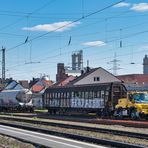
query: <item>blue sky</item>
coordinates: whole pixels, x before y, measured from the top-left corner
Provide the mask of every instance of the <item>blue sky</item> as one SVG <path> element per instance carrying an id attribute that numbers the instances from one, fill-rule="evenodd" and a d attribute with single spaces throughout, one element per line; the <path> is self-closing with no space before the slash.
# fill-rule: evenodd
<path id="1" fill-rule="evenodd" d="M 143 58 L 145 54 L 148 54 L 148 0 L 127 0 L 115 6 L 73 23 L 72 22 L 117 2 L 119 0 L 20 0 L 1 0 L 0 11 L 0 16 L 1 20 L 0 27 L 0 45 L 6 47 L 6 76 L 19 80 L 23 80 L 25 79 L 29 80 L 33 77 L 39 77 L 41 73 L 43 74 L 50 75 L 51 80 L 55 80 L 57 63 L 64 62 L 66 67 L 71 65 L 71 56 L 72 52 L 83 49 L 84 57 L 84 66 L 86 66 L 86 62 L 88 59 L 91 67 L 102 67 L 112 72 L 112 62 L 115 52 L 119 63 L 119 67 L 118 74 L 124 74 L 143 73 Z M 68 46 L 70 35 L 71 37 L 71 42 Z M 23 44 L 28 36 L 28 42 Z M 120 41 L 122 41 L 122 47 L 120 47 Z M 131 64 L 132 61 L 136 64 Z"/>

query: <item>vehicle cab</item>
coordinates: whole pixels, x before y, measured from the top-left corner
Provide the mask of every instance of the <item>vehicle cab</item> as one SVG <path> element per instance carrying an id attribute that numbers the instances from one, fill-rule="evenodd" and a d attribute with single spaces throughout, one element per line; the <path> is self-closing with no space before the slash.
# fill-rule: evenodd
<path id="1" fill-rule="evenodd" d="M 142 92 L 144 91 L 139 92 L 135 91 L 133 92 L 128 92 L 127 98 L 122 98 L 118 100 L 118 104 L 114 107 L 116 108 L 115 112 L 115 116 L 121 117 L 126 116 L 130 117 L 131 119 L 142 118 L 147 118 L 148 116 L 148 92 Z"/>
<path id="2" fill-rule="evenodd" d="M 134 92 L 128 95 L 128 96 L 130 103 L 131 101 L 134 107 L 135 107 L 136 111 L 139 115 L 141 117 L 143 117 L 148 116 L 148 92 Z M 131 105 L 128 106 L 131 107 Z"/>

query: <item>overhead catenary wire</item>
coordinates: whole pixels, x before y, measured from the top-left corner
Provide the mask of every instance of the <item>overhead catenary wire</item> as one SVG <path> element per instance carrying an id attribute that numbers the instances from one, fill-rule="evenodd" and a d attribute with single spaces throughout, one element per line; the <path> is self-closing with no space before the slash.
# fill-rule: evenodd
<path id="1" fill-rule="evenodd" d="M 80 20 L 86 18 L 89 16 L 93 15 L 94 14 L 104 10 L 105 8 L 100 10 L 94 13 L 82 17 L 83 17 L 75 21 L 73 21 L 73 22 L 68 24 L 69 25 Z M 46 34 L 42 35 L 42 36 L 39 36 L 37 38 L 33 38 L 32 40 L 29 40 L 31 41 L 35 39 L 45 36 Z M 18 47 L 26 43 L 22 43 L 14 47 Z M 57 29 L 57 30 L 62 28 L 66 26 L 63 26 Z M 109 8 L 109 7 L 106 7 L 106 9 Z M 52 32 L 54 32 L 53 30 Z M 117 3 L 116 3 L 117 4 Z M 111 7 L 111 6 L 110 7 Z M 66 25 L 67 26 L 67 25 Z M 56 30 L 55 30 L 56 31 Z M 48 33 L 47 33 L 48 34 Z"/>
<path id="2" fill-rule="evenodd" d="M 23 20 L 28 16 L 30 16 L 34 13 L 48 6 L 57 0 L 51 0 L 51 1 L 45 4 L 39 8 L 38 8 L 34 10 L 30 13 L 28 13 L 21 18 L 20 18 L 17 20 L 11 23 L 0 28 L 0 30 L 2 30 L 12 26 Z"/>
<path id="3" fill-rule="evenodd" d="M 99 58 L 95 59 L 97 60 L 94 59 L 94 61 L 95 61 L 102 60 L 100 61 L 112 58 L 112 56 L 108 56 L 110 57 L 105 57 L 97 59 Z M 132 53 L 128 53 L 124 54 L 119 54 L 118 57 L 121 57 L 130 55 Z M 134 54 L 138 54 L 142 52 L 146 51 L 148 50 L 142 50 L 140 51 L 134 52 Z M 21 66 L 24 66 L 24 64 L 19 64 L 21 65 L 11 66 L 10 68 Z M 50 59 L 60 56 L 58 55 L 53 56 L 51 58 L 51 56 L 47 58 Z M 134 44 L 131 44 L 133 45 L 123 46 L 123 48 L 126 47 L 134 46 Z M 142 44 L 147 44 L 148 42 L 142 42 Z M 65 53 L 62 54 L 64 55 L 68 53 L 69 52 L 65 52 Z M 89 48 L 93 48 L 91 47 L 86 47 L 86 49 Z M 44 63 L 46 62 L 42 62 L 40 64 Z M 100 52 L 103 53 L 105 52 Z M 118 48 L 120 48 L 119 46 Z M 135 44 L 135 46 L 136 46 L 136 45 Z M 129 64 L 128 63 L 128 65 L 129 65 Z"/>
<path id="4" fill-rule="evenodd" d="M 135 37 L 137 35 L 145 33 L 148 33 L 148 30 L 144 30 L 146 31 L 135 32 L 137 33 L 128 34 L 122 37 L 122 39 L 127 39 L 125 38 Z M 112 40 L 108 40 L 107 44 L 108 42 L 108 44 L 116 41 L 120 41 L 121 39 L 119 38 L 117 39 Z M 91 47 L 86 47 L 78 49 L 79 50 L 89 49 L 90 48 L 94 48 L 94 46 L 89 46 Z M 61 55 L 62 54 L 58 54 L 53 56 L 52 57 L 56 57 Z M 40 60 L 44 60 L 50 58 L 51 58 L 51 57 L 47 57 Z M 71 51 L 67 51 L 69 52 L 64 52 L 64 54 L 67 53 L 71 53 Z M 62 48 L 60 49 L 62 49 L 68 46 L 66 45 Z M 124 47 L 122 44 L 122 49 Z M 121 48 L 121 47 L 120 46 L 120 48 Z M 55 48 L 55 50 L 56 50 L 56 49 Z"/>
<path id="5" fill-rule="evenodd" d="M 31 16 L 32 14 L 46 7 L 57 0 L 51 0 L 51 1 L 43 5 L 43 6 L 34 10 L 35 10 L 28 14 L 27 17 Z M 1 28 L 0 28 L 0 30 L 6 29 L 4 29 L 13 25 L 24 19 L 24 18 L 22 18 L 10 24 L 7 25 Z M 4 72 L 5 72 L 5 69 L 4 68 L 5 68 L 5 65 L 4 68 L 2 68 L 2 76 L 5 75 L 5 73 L 3 74 L 3 69 L 4 69 Z M 26 42 L 23 43 L 27 43 L 28 38 L 26 39 Z M 3 65 L 2 66 L 3 66 Z M 4 78 L 3 79 L 4 79 Z"/>
<path id="6" fill-rule="evenodd" d="M 90 16 L 103 11 L 104 10 L 105 10 L 119 3 L 125 1 L 123 0 L 119 2 L 118 2 L 104 8 L 94 12 L 82 17 L 83 18 L 80 18 L 66 25 L 67 26 L 68 25 L 72 24 L 72 23 L 82 20 L 80 19 L 84 19 Z M 30 40 L 30 43 L 31 41 L 44 36 L 47 34 L 49 34 L 50 33 L 46 33 L 46 34 L 44 34 L 40 36 L 38 36 Z M 15 48 L 20 46 L 26 43 L 22 43 L 16 46 L 15 47 Z M 62 28 L 65 27 L 65 26 L 63 26 L 57 29 L 57 30 Z M 56 31 L 55 29 L 54 31 Z M 52 32 L 53 32 L 53 31 L 52 30 Z M 9 50 L 10 50 L 10 49 L 9 48 Z"/>
<path id="7" fill-rule="evenodd" d="M 122 26 L 122 31 L 123 30 L 124 30 L 138 26 L 140 26 L 146 24 L 147 24 L 148 21 L 143 21 L 145 22 L 138 23 L 136 24 L 123 27 Z M 121 15 L 106 17 L 107 18 L 103 18 L 103 20 L 98 21 L 92 24 L 100 23 L 100 22 L 115 18 L 118 16 L 118 17 L 122 17 L 122 14 L 119 14 Z M 98 31 L 98 32 L 89 33 L 85 34 L 78 34 L 77 36 L 79 37 L 89 35 L 104 33 L 104 31 Z M 24 37 L 22 36 L 27 37 L 24 35 L 15 34 L 5 33 L 0 33 L 0 34 L 12 36 L 21 36 Z M 112 32 L 119 31 L 119 29 L 121 29 L 121 28 L 117 28 L 118 29 L 114 29 L 105 31 L 105 32 L 109 33 L 107 32 Z M 124 11 L 124 13 L 128 13 L 130 11 Z M 30 13 L 26 13 L 24 14 L 28 14 Z M 26 15 L 25 16 L 26 18 Z M 74 36 L 75 38 L 75 35 Z"/>
<path id="8" fill-rule="evenodd" d="M 144 31 L 137 32 L 132 34 L 128 34 L 128 35 L 122 37 L 122 39 L 125 39 L 130 37 L 139 35 L 140 34 L 148 33 L 148 30 L 144 30 Z M 16 48 L 20 46 L 26 44 L 23 42 L 11 48 L 6 49 L 8 50 L 11 50 Z M 119 38 L 120 39 L 110 40 L 106 43 L 117 41 L 118 41 L 121 39 Z M 30 42 L 33 40 L 31 39 L 29 40 L 27 41 Z M 60 29 L 61 29 L 61 28 L 60 27 Z M 34 37 L 34 39 L 35 39 L 35 38 Z"/>
<path id="9" fill-rule="evenodd" d="M 133 34 L 129 34 L 123 37 L 122 38 L 122 39 L 127 38 L 134 36 L 135 36 L 135 34 L 137 35 L 143 33 L 145 33 L 145 31 L 140 31 L 142 32 L 139 32 Z M 56 54 L 58 55 L 55 55 L 41 59 L 39 60 L 43 60 L 55 58 L 59 56 L 61 56 L 61 54 Z M 87 47 L 79 49 L 77 50 L 82 50 L 92 48 L 94 47 L 92 46 L 88 47 Z M 121 38 L 115 40 L 111 40 L 107 42 L 109 43 L 116 41 L 119 41 L 120 39 Z M 62 53 L 65 54 L 63 55 L 71 53 L 71 51 L 67 52 Z M 68 46 L 66 45 L 64 46 L 62 46 L 64 47 L 60 49 L 62 49 Z M 142 42 L 144 45 L 144 43 L 147 44 L 148 42 Z M 144 50 L 139 52 L 138 53 L 144 52 L 142 51 L 146 51 Z M 121 48 L 127 47 L 129 46 L 124 46 Z M 21 64 L 21 66 L 25 65 L 23 64 L 25 63 Z M 133 45 L 128 45 L 131 46 L 135 46 Z M 106 57 L 108 58 L 112 58 L 110 57 Z M 102 59 L 106 59 L 106 58 L 102 58 Z M 148 31 L 147 29 L 146 34 Z M 41 63 L 43 62 L 38 62 Z M 118 48 L 120 48 L 119 46 Z M 102 53 L 104 53 L 103 51 Z"/>
<path id="10" fill-rule="evenodd" d="M 79 22 L 79 21 L 87 18 L 98 13 L 110 8 L 126 0 L 122 0 L 120 1 L 119 1 L 110 5 L 107 6 L 103 8 L 88 14 L 73 21 L 67 24 L 57 28 L 52 31 L 45 33 L 41 35 L 35 37 L 27 41 L 30 42 L 37 39 L 47 35 L 61 29 L 74 23 Z M 13 47 L 7 49 L 7 51 L 10 50 L 14 49 L 25 44 L 24 42 L 21 43 Z"/>
<path id="11" fill-rule="evenodd" d="M 14 22 L 7 25 L 1 28 L 0 29 L 1 30 L 5 29 L 11 26 L 16 24 L 21 21 L 25 19 L 24 18 L 28 17 L 26 18 L 28 18 L 34 13 L 39 11 L 44 8 L 48 6 L 57 0 L 51 0 L 51 1 L 45 4 L 39 8 L 38 8 L 34 10 L 30 13 L 29 13 L 25 16 L 24 17 L 19 19 Z M 21 43 L 21 45 L 26 44 L 28 41 L 28 35 L 24 43 Z M 17 47 L 19 47 L 18 45 Z"/>
<path id="12" fill-rule="evenodd" d="M 121 38 L 125 39 L 123 38 L 128 38 L 132 36 L 134 36 L 140 34 L 147 33 L 147 29 L 146 31 L 143 31 L 132 34 L 129 34 L 124 37 Z M 139 25 L 145 24 L 147 21 L 141 23 L 139 23 L 132 25 L 123 27 L 122 30 L 125 29 L 123 30 L 128 29 L 132 27 L 135 27 Z M 115 31 L 119 29 L 112 29 L 114 30 L 109 30 L 109 32 Z M 111 40 L 108 42 L 111 42 L 119 40 L 120 39 L 115 39 L 117 40 Z M 62 47 L 64 48 L 67 46 Z M 85 36 L 87 35 L 85 34 L 84 34 Z M 78 36 L 80 36 L 79 34 Z M 100 32 L 99 31 L 99 33 L 100 33 Z M 62 48 L 61 47 L 61 49 L 62 49 Z"/>
<path id="13" fill-rule="evenodd" d="M 68 24 L 69 25 L 76 22 L 80 21 L 80 20 L 88 17 L 102 11 L 109 8 L 113 6 L 113 5 L 111 5 L 107 7 L 95 12 L 88 15 L 84 16 L 83 17 L 72 22 Z M 46 34 L 50 34 L 48 33 L 44 34 L 41 36 L 37 36 L 39 37 L 34 38 L 27 42 L 30 42 L 38 38 L 45 36 Z M 67 26 L 67 25 L 61 27 L 60 27 L 57 29 L 51 32 L 53 32 L 57 30 Z M 15 48 L 20 46 L 26 43 L 22 43 L 16 46 L 15 47 Z M 119 3 L 119 2 L 115 4 L 114 5 L 115 5 Z M 9 50 L 10 50 L 10 49 L 9 48 Z"/>
<path id="14" fill-rule="evenodd" d="M 52 56 L 44 58 L 45 59 L 41 59 L 45 61 L 46 60 L 50 60 L 59 56 L 62 56 L 59 54 Z M 93 59 L 93 61 L 103 60 L 110 59 L 113 57 L 111 56 L 107 57 L 99 58 L 100 59 L 96 58 L 98 59 Z M 19 64 L 9 67 L 9 70 L 11 68 L 23 66 L 26 64 L 24 63 L 20 64 Z M 130 53 L 122 54 L 118 54 L 117 58 L 118 57 L 123 56 L 127 56 L 132 54 L 129 52 Z M 134 54 L 138 54 L 142 52 L 147 51 L 146 49 L 143 50 L 135 52 L 132 53 Z M 77 50 L 81 50 L 93 48 L 94 47 L 86 47 L 84 48 L 79 49 Z M 135 46 L 137 45 L 132 44 L 131 45 L 125 46 L 123 46 L 123 48 L 128 47 Z M 69 52 L 65 52 L 61 54 L 63 55 L 68 54 L 72 52 L 70 51 Z M 106 51 L 102 52 L 100 52 L 104 55 L 105 52 L 108 52 L 108 48 Z M 148 42 L 142 42 L 142 44 L 147 44 Z M 44 62 L 39 62 L 41 63 L 37 63 L 39 64 L 46 63 Z M 119 49 L 120 49 L 120 47 L 116 48 Z"/>
<path id="15" fill-rule="evenodd" d="M 87 25 L 84 26 L 79 28 L 79 29 L 90 26 L 91 25 L 96 24 L 102 22 L 103 22 L 107 19 L 110 20 L 108 19 L 112 19 L 117 16 L 111 16 L 106 18 L 101 18 L 102 20 L 97 21 L 91 24 Z M 8 35 L 6 34 L 11 35 L 13 36 L 13 34 L 7 33 L 0 33 L 1 34 L 3 34 Z M 130 11 L 125 11 L 124 13 L 128 13 Z M 29 14 L 31 13 L 27 13 L 27 15 L 24 16 L 27 17 L 28 17 L 28 14 Z M 119 16 L 121 16 L 123 13 L 119 14 L 121 15 L 116 15 Z M 24 35 L 17 35 L 20 36 L 26 36 Z M 17 36 L 15 33 L 14 36 Z M 115 32 L 117 30 L 116 28 Z M 32 14 L 31 17 L 32 19 Z M 7 28 L 6 25 L 5 27 Z M 107 31 L 110 32 L 112 31 Z M 100 33 L 102 32 L 97 32 Z M 31 16 L 29 16 L 29 17 L 30 17 Z M 48 18 L 49 20 L 49 17 Z M 23 17 L 23 19 L 24 19 L 24 18 Z M 97 17 L 97 19 L 98 19 L 98 18 Z M 12 22 L 12 24 L 13 24 L 13 23 Z M 10 24 L 10 26 L 11 26 L 11 25 Z M 114 31 L 114 30 L 113 29 L 113 31 Z M 85 36 L 85 35 L 84 34 L 84 36 Z"/>
<path id="16" fill-rule="evenodd" d="M 0 28 L 0 31 L 10 27 L 16 24 L 24 19 L 25 18 L 21 18 L 11 23 Z"/>
<path id="17" fill-rule="evenodd" d="M 111 59 L 113 57 L 111 56 L 107 56 L 109 57 L 101 58 L 94 59 L 94 61 L 101 61 L 99 60 L 103 61 L 101 60 Z M 122 57 L 130 55 L 132 53 L 128 52 L 130 53 L 122 54 L 121 54 L 116 57 Z M 146 51 L 148 50 L 144 50 L 142 51 L 138 51 L 133 54 L 138 54 L 144 51 Z M 24 66 L 26 64 L 21 64 L 23 65 L 18 65 L 20 66 Z M 131 63 L 127 64 L 125 65 L 131 65 L 129 64 Z M 37 68 L 39 67 L 35 67 L 33 68 Z M 23 74 L 25 73 L 21 73 L 19 74 Z M 44 65 L 46 64 L 44 63 L 43 63 Z M 19 66 L 14 66 L 17 67 Z M 48 62 L 47 64 L 49 64 Z M 53 67 L 55 67 L 54 65 Z M 50 61 L 50 63 L 51 63 L 51 62 Z M 56 65 L 56 62 L 55 63 Z M 40 64 L 41 64 L 41 63 L 40 62 Z M 141 63 L 141 65 L 142 65 L 142 64 Z"/>
<path id="18" fill-rule="evenodd" d="M 46 19 L 56 19 L 54 18 L 59 19 L 69 19 L 69 17 L 64 17 L 59 17 L 59 15 L 67 15 L 69 16 L 70 14 L 75 16 L 77 15 L 81 16 L 79 15 L 82 15 L 82 12 L 65 13 L 61 12 L 55 13 L 38 13 L 32 14 L 31 13 L 33 12 L 27 13 L 29 12 L 14 11 L 5 11 L 7 10 L 3 11 L 5 10 L 2 11 L 1 9 L 0 14 L 0 15 L 13 16 L 22 17 L 26 17 L 28 14 L 31 14 L 32 19 L 33 18 Z M 126 19 L 132 17 L 147 17 L 147 14 L 135 14 L 137 15 L 133 14 L 135 15 L 131 14 L 133 15 L 120 16 L 116 16 L 113 18 L 120 18 L 118 19 L 124 18 Z M 129 11 L 121 11 L 121 13 L 129 12 L 127 13 L 134 12 L 131 10 L 127 10 Z M 92 18 L 92 17 L 88 19 L 104 19 L 100 17 Z M 52 16 L 51 18 L 51 15 L 58 15 L 58 17 Z M 77 18 L 70 17 L 71 18 L 75 19 Z M 84 14 L 89 14 L 88 12 Z M 116 10 L 115 13 L 117 13 Z"/>

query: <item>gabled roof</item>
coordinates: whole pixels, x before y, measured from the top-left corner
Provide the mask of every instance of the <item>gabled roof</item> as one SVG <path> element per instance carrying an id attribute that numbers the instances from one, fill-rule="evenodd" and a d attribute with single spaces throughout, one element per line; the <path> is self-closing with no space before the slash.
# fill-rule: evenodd
<path id="1" fill-rule="evenodd" d="M 4 89 L 8 90 L 12 89 L 10 90 L 16 89 L 14 90 L 24 89 L 24 87 L 19 83 L 16 81 L 14 80 L 10 82 Z"/>
<path id="2" fill-rule="evenodd" d="M 89 72 L 86 72 L 72 81 L 67 85 L 73 85 L 78 82 L 84 78 L 88 76 L 94 72 L 100 69 L 101 69 L 105 72 L 109 74 L 109 75 L 113 77 L 119 81 L 120 81 L 118 78 L 106 70 L 101 67 L 97 67 L 99 68 L 94 68 L 89 70 Z"/>
<path id="3" fill-rule="evenodd" d="M 69 76 L 65 79 L 60 82 L 58 82 L 53 85 L 52 86 L 52 87 L 61 86 L 66 86 L 67 85 L 76 78 L 77 77 L 75 77 L 71 75 Z"/>
<path id="4" fill-rule="evenodd" d="M 75 79 L 68 84 L 68 85 L 72 85 L 85 77 L 89 75 L 95 71 L 101 67 L 97 68 L 90 69 L 90 71 L 88 72 L 86 72 L 78 77 L 75 78 L 77 79 Z"/>
<path id="5" fill-rule="evenodd" d="M 43 90 L 47 88 L 47 87 L 52 85 L 54 83 L 50 80 L 46 79 L 42 77 L 43 78 L 38 79 L 38 81 L 31 86 L 33 87 L 29 88 L 33 91 L 31 92 L 38 93 L 42 91 L 45 91 Z"/>

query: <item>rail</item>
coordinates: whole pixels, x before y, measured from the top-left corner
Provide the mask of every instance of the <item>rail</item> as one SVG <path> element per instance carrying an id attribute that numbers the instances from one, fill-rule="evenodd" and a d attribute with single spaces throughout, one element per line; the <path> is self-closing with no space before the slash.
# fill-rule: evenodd
<path id="1" fill-rule="evenodd" d="M 84 136 L 82 136 L 74 134 L 63 133 L 55 131 L 47 130 L 49 129 L 39 128 L 23 125 L 11 123 L 6 123 L 0 122 L 1 126 L 2 125 L 8 126 L 15 127 L 28 130 L 42 132 L 40 133 L 44 133 L 52 135 L 60 136 L 73 139 L 82 141 L 86 141 L 91 143 L 100 144 L 108 146 L 110 146 L 124 148 L 126 147 L 131 148 L 145 148 L 145 146 L 138 145 L 127 143 L 120 142 L 112 140 L 108 140 L 104 139 L 95 138 Z"/>
<path id="2" fill-rule="evenodd" d="M 96 124 L 113 125 L 119 125 L 129 127 L 144 128 L 148 128 L 148 122 L 147 120 L 141 121 L 142 120 L 138 121 L 140 120 L 136 121 L 126 120 L 108 119 L 101 119 L 93 118 L 89 116 L 83 117 L 85 116 L 71 116 L 59 115 L 61 116 L 57 115 L 50 115 L 46 113 L 47 114 L 21 114 L 5 113 L 0 113 L 0 115 L 3 115 L 17 117 L 22 117 L 31 118 L 35 117 L 43 119 L 62 120 L 60 121 L 62 121 L 79 122 Z"/>

